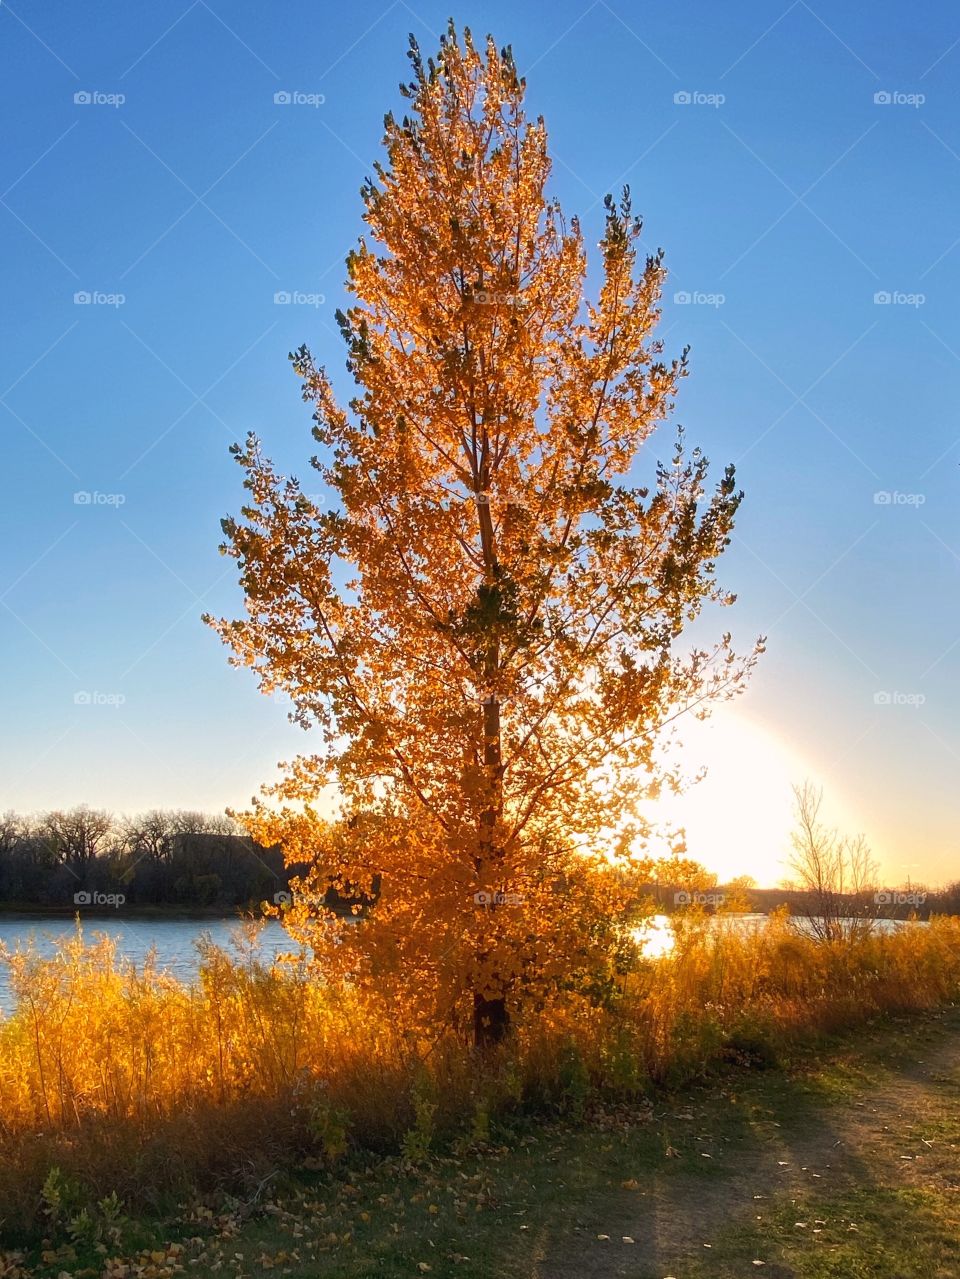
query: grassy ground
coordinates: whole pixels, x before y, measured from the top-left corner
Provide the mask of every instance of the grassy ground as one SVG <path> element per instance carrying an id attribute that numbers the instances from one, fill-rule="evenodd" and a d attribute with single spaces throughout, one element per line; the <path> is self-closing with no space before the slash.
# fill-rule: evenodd
<path id="1" fill-rule="evenodd" d="M 250 1201 L 188 1212 L 164 1225 L 85 1226 L 76 1244 L 13 1260 L 12 1274 L 155 1279 L 181 1274 L 256 1279 L 265 1274 L 340 1279 L 458 1276 L 464 1279 L 724 1279 L 755 1274 L 770 1279 L 947 1279 L 960 1276 L 960 1009 L 887 1023 L 805 1050 L 780 1070 L 734 1065 L 679 1093 L 657 1095 L 651 1104 L 549 1124 L 520 1121 L 479 1149 L 432 1157 L 415 1168 L 398 1160 L 343 1167 L 338 1177 L 304 1171 L 299 1181 L 267 1182 Z"/>

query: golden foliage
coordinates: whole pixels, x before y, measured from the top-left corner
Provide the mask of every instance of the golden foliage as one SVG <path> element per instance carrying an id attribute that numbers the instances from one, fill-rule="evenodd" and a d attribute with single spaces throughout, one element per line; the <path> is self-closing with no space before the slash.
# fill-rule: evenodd
<path id="1" fill-rule="evenodd" d="M 679 440 L 669 463 L 649 466 L 654 490 L 628 484 L 626 475 L 670 406 L 685 361 L 664 362 L 653 335 L 665 271 L 660 253 L 638 262 L 641 228 L 626 190 L 619 204 L 607 198 L 597 295 L 587 298 L 584 235 L 545 192 L 550 169 L 544 124 L 523 115 L 524 84 L 509 53 L 450 28 L 437 61 L 424 63 L 414 43 L 409 117 L 386 119 L 385 159 L 363 191 L 367 232 L 348 259 L 350 308 L 338 316 L 357 393 L 345 411 L 305 347 L 291 357 L 314 413 L 318 468 L 337 506 L 323 509 L 271 466 L 253 437 L 235 450 L 250 494 L 239 520 L 225 520 L 226 552 L 238 560 L 248 616 L 213 623 L 240 663 L 255 668 L 264 689 L 289 693 L 298 722 L 319 732 L 320 746 L 288 767 L 275 808 L 259 803 L 245 819 L 252 834 L 315 868 L 287 922 L 322 958 L 327 979 L 350 978 L 411 1017 L 502 1035 L 510 1012 L 547 997 L 571 972 L 593 965 L 604 979 L 629 895 L 629 859 L 644 828 L 639 806 L 657 780 L 657 746 L 676 715 L 738 691 L 753 658 L 738 662 L 725 635 L 713 648 L 681 655 L 675 643 L 706 602 L 730 603 L 713 578 L 739 503 L 731 467 L 708 495 L 706 459 Z M 330 883 L 380 895 L 361 929 L 325 916 L 310 903 Z M 326 787 L 336 787 L 339 820 L 328 825 L 312 807 Z"/>

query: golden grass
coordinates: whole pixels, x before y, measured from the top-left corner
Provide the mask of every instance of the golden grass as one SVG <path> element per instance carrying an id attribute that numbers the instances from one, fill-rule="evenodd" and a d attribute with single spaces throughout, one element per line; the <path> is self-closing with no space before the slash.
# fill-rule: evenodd
<path id="1" fill-rule="evenodd" d="M 550 1009 L 521 1021 L 510 1049 L 494 1067 L 480 1065 L 467 1047 L 442 1032 L 430 1043 L 406 1033 L 399 1011 L 362 1008 L 348 990 L 327 988 L 304 960 L 265 964 L 250 945 L 234 956 L 208 943 L 202 950 L 199 982 L 181 985 L 149 963 L 137 969 L 118 960 L 113 944 L 103 937 L 87 943 L 79 933 L 48 960 L 31 951 L 5 957 L 18 1007 L 0 1026 L 0 1235 L 45 1225 L 43 1185 L 54 1166 L 77 1206 L 115 1193 L 130 1207 L 139 1208 L 219 1186 L 242 1192 L 276 1169 L 335 1162 L 349 1147 L 422 1153 L 435 1139 L 457 1135 L 482 1139 L 490 1115 L 514 1106 L 577 1109 L 595 1095 L 622 1096 L 701 1071 L 733 1044 L 776 1047 L 802 1036 L 872 1018 L 882 1012 L 926 1008 L 954 1000 L 960 991 L 960 920 L 953 918 L 845 944 L 822 944 L 796 935 L 782 918 L 753 935 L 691 917 L 680 925 L 673 955 L 641 962 L 602 1003 L 576 990 L 565 992 Z"/>

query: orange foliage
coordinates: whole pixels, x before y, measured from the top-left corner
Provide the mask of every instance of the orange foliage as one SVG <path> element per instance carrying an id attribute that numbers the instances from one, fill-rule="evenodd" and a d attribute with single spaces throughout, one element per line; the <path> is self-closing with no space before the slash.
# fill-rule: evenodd
<path id="1" fill-rule="evenodd" d="M 409 118 L 386 120 L 385 159 L 363 191 L 368 232 L 348 258 L 350 309 L 338 317 L 357 391 L 347 411 L 339 406 L 328 376 L 303 347 L 291 359 L 315 411 L 316 465 L 337 505 L 320 508 L 267 461 L 253 436 L 235 450 L 250 495 L 239 520 L 225 520 L 226 550 L 239 564 L 248 617 L 211 623 L 267 691 L 281 687 L 293 700 L 296 721 L 319 732 L 318 748 L 288 766 L 284 780 L 244 818 L 253 836 L 312 866 L 285 921 L 320 956 L 326 976 L 375 993 L 406 1020 L 456 1026 L 482 1042 L 499 1041 L 523 1008 L 604 984 L 623 961 L 626 905 L 651 863 L 634 855 L 644 831 L 640 805 L 658 779 L 657 747 L 676 716 L 737 692 L 754 658 L 735 659 L 726 635 L 710 649 L 678 653 L 677 640 L 706 602 L 731 603 L 713 578 L 740 500 L 730 467 L 708 495 L 706 460 L 679 440 L 668 464 L 657 464 L 652 491 L 627 483 L 627 473 L 670 406 L 685 361 L 664 362 L 653 335 L 665 271 L 659 254 L 638 265 L 639 228 L 626 190 L 619 204 L 607 198 L 598 296 L 585 297 L 586 255 L 581 231 L 545 193 L 550 167 L 543 121 L 525 121 L 523 83 L 509 53 L 450 29 L 437 61 L 424 64 L 414 44 Z M 316 904 L 328 885 L 377 897 L 361 926 L 328 916 Z M 334 821 L 319 816 L 316 797 L 333 785 L 339 800 Z"/>

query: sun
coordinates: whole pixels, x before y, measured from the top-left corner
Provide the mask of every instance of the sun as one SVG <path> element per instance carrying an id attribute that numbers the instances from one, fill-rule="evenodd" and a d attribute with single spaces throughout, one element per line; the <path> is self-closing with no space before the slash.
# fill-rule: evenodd
<path id="1" fill-rule="evenodd" d="M 667 793 L 648 807 L 648 815 L 656 822 L 685 828 L 688 854 L 724 882 L 738 875 L 750 875 L 760 887 L 777 886 L 785 875 L 784 858 L 788 855 L 793 803 L 792 786 L 817 771 L 775 733 L 731 707 L 721 707 L 706 721 L 693 721 L 682 727 L 680 762 L 692 776 L 705 767 L 706 776 L 677 797 Z"/>

